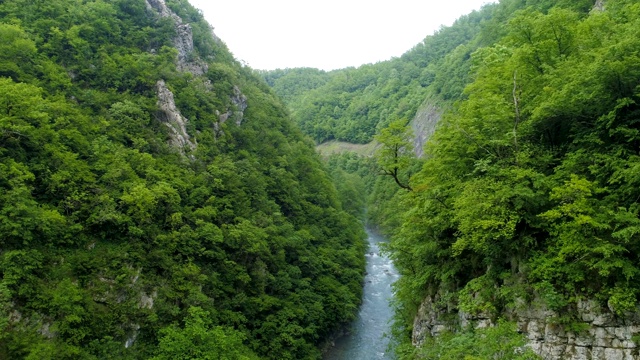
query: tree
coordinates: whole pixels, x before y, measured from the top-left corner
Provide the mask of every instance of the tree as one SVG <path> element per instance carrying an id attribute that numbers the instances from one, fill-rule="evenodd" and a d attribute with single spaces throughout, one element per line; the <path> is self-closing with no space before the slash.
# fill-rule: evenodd
<path id="1" fill-rule="evenodd" d="M 199 307 L 191 307 L 183 329 L 173 325 L 160 331 L 162 335 L 159 346 L 159 353 L 153 360 L 173 359 L 196 360 L 211 360 L 215 359 L 234 360 L 249 360 L 258 358 L 242 343 L 243 338 L 242 334 L 232 329 L 211 325 L 208 312 Z"/>
<path id="2" fill-rule="evenodd" d="M 406 121 L 402 119 L 390 123 L 388 127 L 382 130 L 375 138 L 380 144 L 380 148 L 376 151 L 376 156 L 377 162 L 381 169 L 382 175 L 391 176 L 399 187 L 412 191 L 407 178 L 406 182 L 400 179 L 401 173 L 410 165 L 411 161 L 414 157 L 412 140 L 413 136 L 411 129 L 408 125 L 405 125 Z"/>

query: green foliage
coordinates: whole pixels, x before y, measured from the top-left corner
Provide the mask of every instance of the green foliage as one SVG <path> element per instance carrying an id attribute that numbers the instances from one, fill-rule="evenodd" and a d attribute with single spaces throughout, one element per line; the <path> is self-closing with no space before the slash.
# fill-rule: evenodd
<path id="1" fill-rule="evenodd" d="M 462 288 L 458 294 L 458 308 L 468 314 L 475 315 L 483 314 L 486 315 L 494 315 L 496 312 L 495 303 L 496 303 L 494 294 L 495 290 L 495 284 L 490 276 L 485 275 L 471 280 Z"/>
<path id="2" fill-rule="evenodd" d="M 354 173 L 350 173 L 340 168 L 333 168 L 331 172 L 332 179 L 335 184 L 338 196 L 341 200 L 344 210 L 356 218 L 360 219 L 364 219 L 364 215 L 366 200 L 365 186 L 362 178 L 358 175 Z"/>
<path id="3" fill-rule="evenodd" d="M 506 309 L 539 298 L 550 308 L 570 315 L 581 298 L 595 299 L 622 317 L 635 308 L 640 288 L 638 268 L 639 234 L 638 134 L 640 61 L 637 55 L 640 7 L 631 0 L 608 1 L 604 11 L 592 10 L 592 1 L 534 1 L 504 0 L 459 19 L 453 26 L 441 29 L 401 57 L 377 64 L 325 73 L 311 69 L 287 69 L 262 74 L 277 93 L 284 98 L 298 124 L 318 142 L 337 139 L 360 143 L 369 141 L 377 133 L 381 169 L 401 169 L 404 123 L 393 123 L 392 119 L 410 119 L 427 96 L 450 107 L 425 149 L 424 163 L 415 162 L 398 184 L 410 184 L 411 192 L 399 191 L 392 177 L 375 177 L 374 160 L 345 155 L 330 157 L 329 165 L 361 176 L 367 191 L 367 218 L 393 237 L 387 249 L 403 276 L 396 283 L 396 334 L 399 338 L 399 352 L 410 357 L 489 358 L 503 350 L 474 355 L 478 348 L 488 347 L 469 334 L 442 338 L 414 353 L 407 344 L 416 310 L 427 295 L 438 297 L 450 311 L 461 310 L 498 316 Z M 558 320 L 567 327 L 578 323 L 569 315 Z"/>
<path id="4" fill-rule="evenodd" d="M 468 330 L 460 333 L 442 335 L 436 339 L 430 338 L 421 348 L 417 353 L 417 357 L 421 359 L 435 359 L 452 360 L 456 359 L 473 360 L 507 359 L 516 360 L 532 360 L 539 359 L 530 348 L 525 347 L 526 341 L 524 336 L 516 332 L 515 324 L 504 321 L 500 321 L 496 326 L 483 329 Z"/>
<path id="5" fill-rule="evenodd" d="M 243 343 L 243 335 L 232 329 L 227 329 L 218 326 L 212 327 L 209 313 L 198 307 L 192 307 L 188 309 L 189 314 L 186 318 L 184 328 L 172 326 L 160 330 L 159 354 L 151 359 L 157 360 L 172 359 L 181 359 L 190 360 L 203 359 L 248 360 L 257 358 Z"/>
<path id="6" fill-rule="evenodd" d="M 166 2 L 192 28 L 195 50 L 190 57 L 208 62 L 208 73 L 199 77 L 176 71 L 177 51 L 171 47 L 176 33 L 173 19 L 156 17 L 143 0 L 92 1 L 58 0 L 43 2 L 13 0 L 0 2 L 0 199 L 0 358 L 25 359 L 269 358 L 274 359 L 320 358 L 319 346 L 334 329 L 353 318 L 360 299 L 364 266 L 365 234 L 356 216 L 361 216 L 362 194 L 355 176 L 335 173 L 343 179 L 339 191 L 307 138 L 292 124 L 283 105 L 251 70 L 236 62 L 221 41 L 213 38 L 200 13 L 183 0 Z M 186 155 L 169 143 L 171 132 L 157 106 L 156 82 L 162 79 L 173 92 L 177 107 L 187 119 L 187 132 L 198 147 Z M 231 97 L 247 97 L 243 114 Z M 221 114 L 234 113 L 235 118 L 221 122 Z M 343 208 L 339 193 L 350 199 Z"/>
<path id="7" fill-rule="evenodd" d="M 427 295 L 440 298 L 449 309 L 498 316 L 508 307 L 537 298 L 556 311 L 572 314 L 579 299 L 595 299 L 622 318 L 635 309 L 639 295 L 638 235 L 638 133 L 640 61 L 637 55 L 638 41 L 638 6 L 633 1 L 610 1 L 605 11 L 589 11 L 588 3 L 504 1 L 484 11 L 491 15 L 476 28 L 471 41 L 443 51 L 442 55 L 452 66 L 426 61 L 423 65 L 431 71 L 430 92 L 446 99 L 457 99 L 426 146 L 424 165 L 410 179 L 412 193 L 394 195 L 392 180 L 372 190 L 380 205 L 369 203 L 369 210 L 393 237 L 387 249 L 402 275 L 396 284 L 396 334 L 400 339 L 399 350 L 408 357 L 487 358 L 491 353 L 475 356 L 473 341 L 463 336 L 442 338 L 414 353 L 406 346 L 416 310 Z M 565 325 L 575 323 L 571 315 L 559 320 Z M 452 90 L 464 88 L 462 96 L 452 97 Z"/>
<path id="8" fill-rule="evenodd" d="M 392 177 L 398 186 L 411 191 L 410 185 L 405 181 L 400 179 L 401 173 L 406 171 L 414 158 L 413 145 L 413 135 L 410 128 L 405 125 L 406 120 L 397 120 L 390 123 L 388 127 L 381 130 L 380 134 L 375 137 L 380 146 L 376 151 L 376 159 L 383 175 L 387 175 Z"/>
<path id="9" fill-rule="evenodd" d="M 267 83 L 279 96 L 286 103 L 293 101 L 304 93 L 322 86 L 329 80 L 328 74 L 324 71 L 312 68 L 295 68 L 291 69 L 279 69 L 271 71 L 262 71 L 258 73 L 264 78 Z"/>
<path id="10" fill-rule="evenodd" d="M 441 95 L 448 100 L 460 99 L 461 91 L 468 81 L 465 69 L 469 67 L 468 56 L 478 46 L 473 37 L 479 26 L 491 13 L 494 6 L 487 6 L 480 11 L 462 17 L 451 27 L 442 29 L 434 35 L 430 36 L 400 57 L 382 62 L 328 72 L 311 69 L 280 69 L 261 74 L 290 108 L 293 117 L 305 133 L 310 135 L 319 143 L 334 139 L 357 143 L 366 143 L 372 140 L 373 136 L 395 119 L 412 119 L 422 102 L 431 91 Z M 454 55 L 449 52 L 459 47 Z"/>
<path id="11" fill-rule="evenodd" d="M 11 77 L 16 80 L 24 76 L 24 72 L 20 68 L 20 63 L 30 63 L 37 51 L 34 41 L 33 42 L 19 25 L 11 24 L 0 24 L 0 54 L 0 76 L 7 77 Z"/>

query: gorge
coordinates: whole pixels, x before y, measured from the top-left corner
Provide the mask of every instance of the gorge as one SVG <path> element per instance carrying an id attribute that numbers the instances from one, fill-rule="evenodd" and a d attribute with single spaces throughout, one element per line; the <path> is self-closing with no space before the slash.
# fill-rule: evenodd
<path id="1" fill-rule="evenodd" d="M 398 275 L 390 259 L 381 252 L 380 245 L 387 241 L 373 230 L 367 229 L 369 247 L 365 256 L 367 258 L 366 273 L 364 280 L 363 296 L 357 318 L 346 328 L 346 334 L 335 340 L 334 344 L 322 358 L 326 360 L 338 360 L 361 359 L 386 360 L 394 358 L 389 343 L 391 333 L 390 329 L 393 311 L 390 304 L 393 296 L 392 284 L 397 280 Z"/>
<path id="2" fill-rule="evenodd" d="M 501 0 L 469 14 L 429 36 L 401 56 L 375 64 L 330 71 L 306 68 L 259 71 L 236 60 L 199 11 L 184 0 L 0 0 L 0 359 L 321 359 L 323 345 L 345 326 L 353 324 L 351 338 L 337 339 L 329 359 L 640 359 L 640 6 L 636 0 Z M 336 144 L 330 153 L 319 155 L 314 146 Z M 363 223 L 376 228 L 381 233 L 365 232 Z"/>

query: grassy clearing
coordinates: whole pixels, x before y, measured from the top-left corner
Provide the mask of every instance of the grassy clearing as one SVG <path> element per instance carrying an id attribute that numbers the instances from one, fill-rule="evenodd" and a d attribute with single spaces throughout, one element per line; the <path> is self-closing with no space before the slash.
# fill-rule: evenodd
<path id="1" fill-rule="evenodd" d="M 347 142 L 337 141 L 331 141 L 320 144 L 316 146 L 316 150 L 324 157 L 334 154 L 348 152 L 354 152 L 360 155 L 369 157 L 374 155 L 375 149 L 380 145 L 375 140 L 371 142 L 366 144 L 355 144 Z"/>

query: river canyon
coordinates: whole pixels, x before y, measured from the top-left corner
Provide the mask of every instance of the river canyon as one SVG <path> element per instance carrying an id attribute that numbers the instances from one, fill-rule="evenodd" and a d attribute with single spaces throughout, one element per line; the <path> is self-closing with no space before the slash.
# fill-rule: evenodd
<path id="1" fill-rule="evenodd" d="M 393 310 L 390 304 L 393 294 L 392 284 L 396 281 L 399 276 L 391 260 L 380 252 L 380 244 L 386 242 L 384 238 L 371 229 L 367 229 L 369 248 L 366 255 L 367 261 L 362 303 L 358 316 L 347 330 L 348 333 L 335 341 L 335 346 L 330 349 L 325 356 L 325 360 L 388 360 L 393 359 L 392 354 L 388 349 L 389 339 L 386 335 L 390 332 Z"/>

